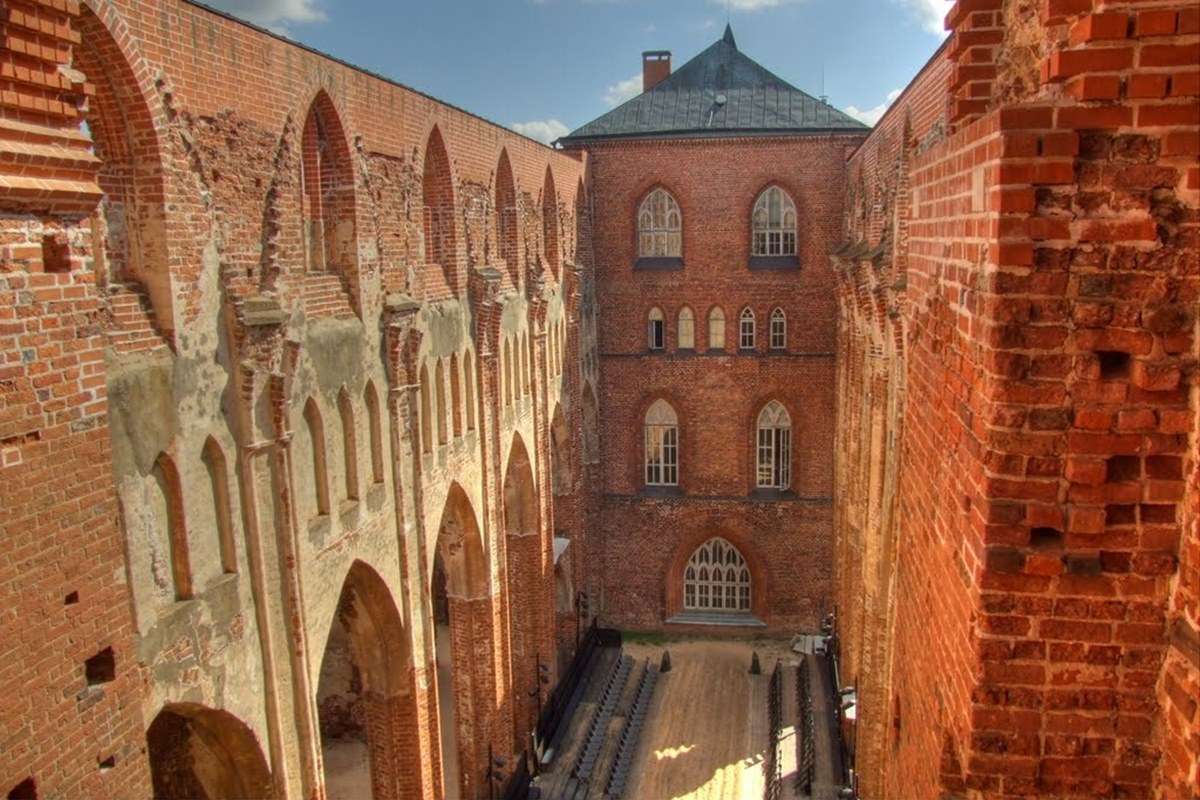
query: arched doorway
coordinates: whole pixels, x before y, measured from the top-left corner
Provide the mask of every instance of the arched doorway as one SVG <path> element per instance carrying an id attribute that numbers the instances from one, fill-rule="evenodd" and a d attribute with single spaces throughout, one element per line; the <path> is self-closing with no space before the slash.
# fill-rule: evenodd
<path id="1" fill-rule="evenodd" d="M 539 587 L 541 583 L 541 554 L 537 498 L 529 455 L 518 434 L 514 438 L 505 474 L 503 508 L 506 538 L 506 579 L 515 743 L 518 751 L 530 744 L 529 733 L 536 725 L 541 661 L 550 657 L 549 652 L 540 652 L 538 639 Z"/>
<path id="2" fill-rule="evenodd" d="M 356 560 L 344 580 L 322 659 L 317 695 L 327 797 L 331 800 L 398 800 L 419 795 L 421 773 L 414 731 L 418 724 L 410 666 L 409 638 L 390 592 L 382 578 L 368 565 Z M 409 750 L 401 746 L 403 742 L 414 742 Z"/>
<path id="3" fill-rule="evenodd" d="M 434 623 L 439 731 L 442 765 L 443 799 L 450 800 L 474 797 L 486 756 L 487 709 L 488 679 L 492 672 L 486 657 L 493 652 L 492 611 L 487 565 L 475 512 L 463 489 L 456 483 L 451 486 L 440 522 L 431 579 L 431 599 Z"/>
<path id="4" fill-rule="evenodd" d="M 181 703 L 164 706 L 146 732 L 154 799 L 159 800 L 210 800 L 264 798 L 274 797 L 271 774 L 255 735 L 246 724 L 230 713 L 194 704 Z"/>
<path id="5" fill-rule="evenodd" d="M 751 612 L 751 576 L 749 566 L 739 550 L 728 541 L 720 537 L 714 537 L 705 542 L 693 552 L 685 568 L 683 604 L 684 611 L 710 613 L 747 614 Z"/>

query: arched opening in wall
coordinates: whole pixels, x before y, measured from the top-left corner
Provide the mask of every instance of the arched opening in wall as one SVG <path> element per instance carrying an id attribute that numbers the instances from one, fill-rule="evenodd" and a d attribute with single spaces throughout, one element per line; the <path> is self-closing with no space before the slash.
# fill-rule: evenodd
<path id="1" fill-rule="evenodd" d="M 460 380 L 460 371 L 457 353 L 451 355 L 449 367 L 451 407 L 451 423 L 452 435 L 457 438 L 462 435 L 463 430 L 462 423 L 462 394 Z"/>
<path id="2" fill-rule="evenodd" d="M 495 210 L 498 248 L 500 257 L 504 264 L 514 286 L 520 286 L 520 267 L 518 237 L 518 225 L 519 215 L 514 181 L 507 150 L 502 149 L 497 168 L 495 199 Z"/>
<path id="3" fill-rule="evenodd" d="M 327 796 L 331 800 L 396 800 L 419 796 L 421 789 L 415 689 L 412 680 L 409 638 L 388 586 L 374 569 L 356 560 L 344 580 L 322 658 L 316 695 Z"/>
<path id="4" fill-rule="evenodd" d="M 438 359 L 434 371 L 437 428 L 437 440 L 439 445 L 447 443 L 448 439 L 447 418 L 449 411 L 446 400 L 445 376 L 442 359 Z"/>
<path id="5" fill-rule="evenodd" d="M 509 614 L 509 630 L 515 741 L 519 750 L 530 744 L 529 734 L 537 724 L 536 694 L 540 691 L 541 664 L 552 655 L 538 650 L 538 618 L 549 610 L 542 607 L 543 595 L 538 589 L 542 584 L 538 505 L 531 463 L 527 450 L 520 436 L 516 435 L 513 440 L 504 479 L 504 519 L 507 574 L 505 583 Z"/>
<path id="6" fill-rule="evenodd" d="M 683 607 L 685 611 L 729 613 L 749 613 L 751 609 L 751 578 L 749 566 L 737 548 L 722 537 L 714 537 L 703 544 L 692 554 L 685 568 Z"/>
<path id="7" fill-rule="evenodd" d="M 174 592 L 176 600 L 187 600 L 193 596 L 193 584 L 181 479 L 175 463 L 164 453 L 159 455 L 152 470 L 152 474 L 163 501 L 166 516 L 167 536 Z"/>
<path id="8" fill-rule="evenodd" d="M 528 343 L 526 335 L 523 332 L 520 337 L 518 347 L 520 354 L 521 392 L 522 396 L 529 396 L 531 385 L 530 378 L 530 365 Z"/>
<path id="9" fill-rule="evenodd" d="M 448 155 L 439 129 L 435 126 L 429 136 L 425 152 L 422 187 L 424 210 L 424 232 L 426 261 L 440 268 L 442 278 L 451 293 L 458 292 L 456 223 L 453 184 Z"/>
<path id="10" fill-rule="evenodd" d="M 268 765 L 254 733 L 244 722 L 228 712 L 188 703 L 167 704 L 152 721 L 146 736 L 153 791 L 156 800 L 194 800 L 198 798 L 268 798 L 274 796 L 273 782 Z"/>
<path id="11" fill-rule="evenodd" d="M 236 548 L 227 462 L 222 449 L 212 436 L 206 439 L 202 453 L 202 459 L 209 476 L 212 507 L 215 519 L 222 570 L 226 574 L 235 573 L 237 569 L 237 561 Z"/>
<path id="12" fill-rule="evenodd" d="M 472 355 L 469 351 L 464 354 L 463 369 L 463 377 L 465 409 L 465 422 L 467 431 L 473 431 L 475 427 L 475 385 L 474 364 Z"/>
<path id="13" fill-rule="evenodd" d="M 102 285 L 125 284 L 140 314 L 146 315 L 156 329 L 169 338 L 174 329 L 173 296 L 167 251 L 166 190 L 161 147 L 154 118 L 135 71 L 109 29 L 86 4 L 81 4 L 76 24 L 82 40 L 73 49 L 73 66 L 83 72 L 96 91 L 89 99 L 86 123 L 101 163 L 96 177 L 104 195 L 95 213 L 95 264 L 98 280 Z"/>
<path id="14" fill-rule="evenodd" d="M 431 601 L 434 618 L 439 731 L 442 763 L 443 797 L 450 800 L 475 796 L 474 789 L 482 778 L 480 770 L 485 769 L 486 747 L 475 726 L 481 716 L 487 713 L 484 681 L 490 667 L 478 660 L 477 653 L 491 651 L 492 602 L 489 593 L 488 571 L 475 511 L 461 486 L 455 483 L 450 488 L 440 522 L 431 579 Z"/>
<path id="15" fill-rule="evenodd" d="M 512 350 L 510 341 L 505 339 L 503 347 L 503 379 L 504 389 L 503 394 L 505 407 L 511 406 L 513 402 L 513 377 Z"/>
<path id="16" fill-rule="evenodd" d="M 337 401 L 342 432 L 344 461 L 344 474 L 346 498 L 350 500 L 356 500 L 360 498 L 358 475 L 357 432 L 354 411 L 348 394 L 344 387 L 339 392 Z"/>
<path id="17" fill-rule="evenodd" d="M 372 475 L 373 483 L 378 484 L 383 483 L 385 479 L 384 466 L 384 453 L 381 412 L 378 395 L 372 381 L 368 381 L 364 389 L 364 402 L 367 410 L 368 418 Z"/>
<path id="18" fill-rule="evenodd" d="M 355 197 L 353 164 L 348 143 L 336 109 L 329 96 L 321 90 L 311 102 L 304 124 L 301 146 L 301 175 L 303 228 L 307 271 L 311 273 L 329 272 L 345 279 L 355 259 Z"/>
<path id="19" fill-rule="evenodd" d="M 590 259 L 584 259 L 590 250 L 590 211 L 583 181 L 579 180 L 575 200 L 575 229 L 573 261 L 578 264 L 590 263 Z"/>
<path id="20" fill-rule="evenodd" d="M 600 438 L 598 404 L 592 383 L 586 383 L 582 395 L 582 407 L 584 446 L 584 459 L 586 463 L 595 463 L 599 462 L 600 444 Z"/>
<path id="21" fill-rule="evenodd" d="M 561 261 L 559 205 L 552 172 L 549 165 L 546 170 L 542 201 L 542 210 L 544 241 L 544 247 L 546 259 L 555 277 L 559 278 Z"/>
<path id="22" fill-rule="evenodd" d="M 719 307 L 714 307 L 709 311 L 708 322 L 708 350 L 724 350 L 725 346 L 725 316 L 723 310 Z"/>
<path id="23" fill-rule="evenodd" d="M 529 386 L 529 391 L 532 393 L 535 389 L 536 384 L 535 379 L 535 366 L 536 362 L 535 358 L 533 337 L 525 336 L 525 351 L 527 362 L 527 379 Z"/>
<path id="24" fill-rule="evenodd" d="M 423 453 L 428 454 L 433 451 L 433 425 L 431 395 L 431 390 L 427 366 L 423 364 L 421 368 L 419 381 L 420 385 L 419 391 L 420 395 L 420 431 Z"/>
<path id="25" fill-rule="evenodd" d="M 326 456 L 326 448 L 322 416 L 314 398 L 308 398 L 303 413 L 308 441 L 310 445 L 308 454 L 312 477 L 313 495 L 315 502 L 315 516 L 330 514 L 330 502 Z"/>
<path id="26" fill-rule="evenodd" d="M 561 404 L 557 404 L 552 417 L 550 433 L 550 449 L 552 488 L 553 495 L 557 497 L 564 496 L 570 493 L 572 489 L 572 481 L 571 468 L 569 461 L 570 450 L 567 426 Z"/>

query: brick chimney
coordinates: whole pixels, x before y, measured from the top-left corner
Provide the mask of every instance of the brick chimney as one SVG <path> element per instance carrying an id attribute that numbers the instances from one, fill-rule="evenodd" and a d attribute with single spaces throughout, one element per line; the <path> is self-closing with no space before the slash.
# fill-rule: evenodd
<path id="1" fill-rule="evenodd" d="M 671 51 L 644 51 L 642 55 L 643 65 L 643 92 L 648 91 L 669 76 L 671 72 Z"/>

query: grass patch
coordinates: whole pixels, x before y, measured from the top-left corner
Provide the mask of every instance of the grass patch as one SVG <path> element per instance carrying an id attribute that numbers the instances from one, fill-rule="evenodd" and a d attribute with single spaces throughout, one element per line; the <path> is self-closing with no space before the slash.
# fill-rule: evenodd
<path id="1" fill-rule="evenodd" d="M 629 644 L 638 644 L 650 646 L 661 646 L 669 641 L 669 637 L 661 632 L 641 631 L 622 631 L 622 642 Z"/>

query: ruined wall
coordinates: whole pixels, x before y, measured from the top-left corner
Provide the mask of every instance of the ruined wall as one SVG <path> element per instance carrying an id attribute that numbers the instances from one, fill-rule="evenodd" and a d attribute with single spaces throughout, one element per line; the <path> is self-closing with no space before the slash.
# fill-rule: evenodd
<path id="1" fill-rule="evenodd" d="M 588 145 L 596 209 L 594 234 L 599 318 L 602 492 L 599 527 L 603 540 L 603 620 L 614 625 L 657 630 L 683 609 L 683 571 L 690 555 L 710 537 L 722 536 L 742 551 L 752 574 L 752 614 L 774 631 L 815 630 L 830 605 L 831 554 L 830 545 L 834 387 L 834 278 L 826 256 L 837 240 L 843 197 L 826 189 L 844 181 L 844 158 L 861 136 L 807 136 L 603 143 Z M 798 260 L 786 269 L 751 268 L 750 215 L 757 196 L 772 183 L 783 187 L 797 204 Z M 672 193 L 682 213 L 682 260 L 666 269 L 637 265 L 637 213 L 642 200 L 658 186 Z M 792 422 L 791 484 L 786 492 L 756 489 L 756 425 L 759 412 L 773 399 L 784 405 Z M 645 486 L 643 418 L 657 399 L 668 400 L 679 418 L 679 486 L 667 488 Z M 650 352 L 647 337 L 648 314 L 656 306 L 665 318 L 665 349 Z M 755 313 L 755 347 L 739 347 L 739 316 L 746 307 Z M 777 307 L 787 316 L 784 348 L 770 348 L 770 316 Z M 724 346 L 710 348 L 709 319 L 714 308 L 724 312 Z M 680 347 L 680 312 L 687 307 L 693 315 L 694 346 Z"/>
<path id="2" fill-rule="evenodd" d="M 842 295 L 845 348 L 878 334 L 863 308 L 895 304 L 903 318 L 904 401 L 894 408 L 869 399 L 839 408 L 860 441 L 876 442 L 878 428 L 900 429 L 894 604 L 871 604 L 886 582 L 855 597 L 855 563 L 842 566 L 841 611 L 852 627 L 847 636 L 860 681 L 878 637 L 891 656 L 891 696 L 886 703 L 866 682 L 858 758 L 870 796 L 934 795 L 1185 796 L 1194 783 L 1196 714 L 1184 686 L 1195 686 L 1195 638 L 1187 570 L 1194 533 L 1196 436 L 1197 172 L 1197 17 L 1193 7 L 1053 4 L 996 3 L 959 4 L 950 15 L 949 136 L 924 148 L 915 129 L 910 160 L 894 160 L 908 178 L 893 259 L 904 259 L 900 293 L 863 292 L 862 265 L 846 264 Z M 859 452 L 838 467 L 849 507 L 839 522 L 839 542 L 862 540 L 859 524 L 886 537 L 889 528 L 869 521 L 889 510 L 869 478 L 892 462 Z M 878 383 L 853 375 L 854 357 L 842 380 L 872 394 Z M 890 126 L 884 124 L 852 160 L 863 164 Z M 888 184 L 868 175 L 865 197 Z M 862 260 L 852 239 L 841 258 Z M 889 714 L 891 735 L 885 745 L 879 731 Z M 928 82 L 933 65 L 913 85 Z"/>
<path id="3" fill-rule="evenodd" d="M 17 669 L 5 687 L 12 698 L 66 698 L 90 734 L 70 753 L 47 744 L 66 735 L 60 712 L 12 706 L 1 727 L 26 732 L 0 759 L 0 784 L 35 778 L 40 796 L 148 794 L 150 770 L 156 785 L 200 785 L 211 793 L 312 796 L 323 783 L 322 728 L 337 729 L 317 697 L 327 639 L 338 624 L 330 664 L 350 657 L 360 677 L 376 797 L 439 796 L 444 783 L 436 693 L 454 694 L 461 787 L 469 797 L 483 789 L 488 745 L 508 755 L 528 745 L 513 703 L 538 681 L 534 652 L 555 671 L 554 505 L 580 503 L 578 484 L 552 492 L 552 461 L 582 462 L 581 374 L 595 376 L 592 344 L 579 342 L 581 292 L 586 291 L 585 158 L 569 157 L 408 89 L 186 2 L 129 3 L 95 0 L 73 16 L 15 3 L 7 21 L 44 45 L 51 82 L 30 81 L 32 101 L 5 107 L 2 127 L 14 153 L 5 181 L 37 177 L 36 191 L 6 192 L 0 281 L 11 296 L 3 364 L 11 373 L 3 462 L 5 492 L 52 480 L 65 488 L 5 496 L 4 535 L 31 538 L 11 587 L 39 586 L 36 604 L 11 602 L 13 630 L 60 629 L 75 645 L 41 637 L 63 668 L 38 671 L 47 689 L 31 692 Z M 449 686 L 435 680 L 431 584 L 436 559 L 446 561 L 457 667 Z M 99 689 L 83 689 L 83 650 L 113 646 L 117 679 Z M 190 774 L 185 754 L 200 751 L 219 768 Z M 523 481 L 521 509 L 511 507 L 504 486 Z M 529 540 L 514 563 L 506 534 Z M 583 539 L 579 511 L 562 524 Z M 51 14 L 56 28 L 22 14 Z M 84 529 L 97 543 L 81 550 Z M 526 580 L 509 592 L 517 568 Z"/>

